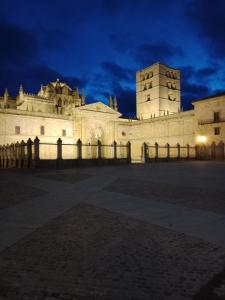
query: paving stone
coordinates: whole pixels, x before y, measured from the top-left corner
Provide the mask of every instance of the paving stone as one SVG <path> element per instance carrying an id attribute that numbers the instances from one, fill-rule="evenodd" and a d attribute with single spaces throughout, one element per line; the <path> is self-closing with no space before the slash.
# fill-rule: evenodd
<path id="1" fill-rule="evenodd" d="M 174 300 L 189 299 L 225 265 L 225 249 L 203 241 L 158 226 L 152 225 L 86 204 L 79 204 L 3 251 L 0 255 L 0 267 L 1 271 L 0 286 L 0 295 L 4 300 L 25 299 L 36 299 L 40 300 L 49 299 L 114 299 L 124 300 L 137 299 L 161 299 Z"/>
<path id="2" fill-rule="evenodd" d="M 56 181 L 70 183 L 76 183 L 76 182 L 84 180 L 90 177 L 92 175 L 81 173 L 62 173 L 63 172 L 56 174 L 51 174 L 45 175 L 47 174 L 38 175 L 38 177 L 46 179 L 54 180 Z"/>
<path id="3" fill-rule="evenodd" d="M 8 175 L 6 179 L 1 181 L 1 177 L 0 180 L 0 209 L 8 208 L 21 203 L 24 202 L 34 199 L 36 197 L 41 196 L 47 194 L 47 192 L 43 190 L 38 188 L 32 187 L 26 184 L 19 183 L 15 180 L 14 179 L 10 179 Z"/>
<path id="4" fill-rule="evenodd" d="M 182 205 L 186 207 L 194 208 L 213 212 L 221 214 L 225 214 L 225 200 L 224 191 L 220 189 L 216 188 L 204 187 L 197 187 L 181 185 L 176 183 L 165 183 L 150 181 L 141 180 L 135 179 L 119 178 L 104 188 L 107 191 L 111 191 L 128 195 L 146 198 L 147 199 L 153 198 L 165 202 Z"/>

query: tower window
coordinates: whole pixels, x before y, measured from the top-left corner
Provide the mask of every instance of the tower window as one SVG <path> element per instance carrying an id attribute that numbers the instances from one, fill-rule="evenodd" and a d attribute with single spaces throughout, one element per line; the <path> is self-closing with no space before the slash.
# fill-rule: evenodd
<path id="1" fill-rule="evenodd" d="M 147 97 L 147 101 L 150 101 L 151 99 L 150 94 L 148 94 Z"/>
<path id="2" fill-rule="evenodd" d="M 42 126 L 40 128 L 40 133 L 41 135 L 45 135 L 45 128 L 46 127 Z"/>
<path id="3" fill-rule="evenodd" d="M 15 134 L 20 134 L 21 130 L 20 131 L 20 126 L 15 126 Z"/>
<path id="4" fill-rule="evenodd" d="M 149 89 L 152 88 L 153 85 L 151 81 L 149 84 Z"/>
<path id="5" fill-rule="evenodd" d="M 220 135 L 220 127 L 216 127 L 215 129 L 214 127 L 214 134 L 216 135 Z"/>
<path id="6" fill-rule="evenodd" d="M 62 132 L 62 136 L 66 136 L 66 129 L 63 129 Z"/>
<path id="7" fill-rule="evenodd" d="M 220 116 L 219 112 L 214 112 L 214 121 L 215 123 L 220 121 Z"/>
<path id="8" fill-rule="evenodd" d="M 145 83 L 144 88 L 143 90 L 147 90 L 147 87 Z"/>

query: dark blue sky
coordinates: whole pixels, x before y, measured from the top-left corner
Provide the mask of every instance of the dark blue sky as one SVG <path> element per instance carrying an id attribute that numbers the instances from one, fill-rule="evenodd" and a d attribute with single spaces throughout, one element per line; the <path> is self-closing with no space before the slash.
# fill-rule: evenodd
<path id="1" fill-rule="evenodd" d="M 58 78 L 73 87 L 77 86 L 85 88 L 89 101 L 98 100 L 105 102 L 109 93 L 118 95 L 119 110 L 126 114 L 135 114 L 135 74 L 137 70 L 159 61 L 181 69 L 182 102 L 184 109 L 188 109 L 192 100 L 225 90 L 224 84 L 225 80 L 225 0 L 159 0 L 155 1 L 147 0 L 59 0 L 19 0 L 9 0 L 1 2 L 0 11 L 0 88 L 1 94 L 6 86 L 12 95 L 16 93 L 21 82 L 26 92 L 37 92 L 41 83 L 45 84 Z"/>

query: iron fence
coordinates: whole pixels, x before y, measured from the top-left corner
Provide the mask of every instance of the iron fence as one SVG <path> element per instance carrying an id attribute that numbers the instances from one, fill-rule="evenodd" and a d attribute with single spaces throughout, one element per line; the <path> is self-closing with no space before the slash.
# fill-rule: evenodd
<path id="1" fill-rule="evenodd" d="M 111 145 L 103 144 L 99 141 L 95 144 L 83 144 L 80 138 L 75 144 L 71 143 L 65 143 L 59 138 L 56 143 L 51 143 L 41 142 L 37 136 L 33 142 L 30 138 L 26 143 L 23 141 L 13 144 L 0 146 L 0 167 L 5 168 L 11 168 L 16 167 L 20 168 L 25 167 L 31 167 L 39 165 L 43 162 L 52 161 L 56 161 L 59 165 L 61 161 L 68 161 L 72 163 L 72 161 L 86 161 L 90 160 L 92 161 L 96 160 L 100 161 L 104 160 L 115 162 L 121 160 L 126 160 L 126 162 L 130 162 L 131 146 L 130 142 L 123 144 L 118 144 L 115 140 Z"/>

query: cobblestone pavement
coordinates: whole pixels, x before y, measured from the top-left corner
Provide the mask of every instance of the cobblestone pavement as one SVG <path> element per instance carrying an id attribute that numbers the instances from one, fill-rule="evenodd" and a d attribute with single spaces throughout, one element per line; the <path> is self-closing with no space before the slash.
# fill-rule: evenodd
<path id="1" fill-rule="evenodd" d="M 179 186 L 175 183 L 163 183 L 163 189 L 162 187 L 162 183 L 135 179 L 118 178 L 104 189 L 110 191 L 121 193 L 133 196 L 142 197 L 148 199 L 154 197 L 156 197 L 158 201 L 169 202 L 169 203 L 178 204 L 188 207 L 204 210 L 210 211 L 221 214 L 225 214 L 225 199 L 224 190 L 207 187 L 202 187 Z M 214 198 L 217 201 L 213 201 Z"/>
<path id="2" fill-rule="evenodd" d="M 69 300 L 74 299 L 163 300 L 225 300 L 225 203 L 225 163 L 189 162 L 186 163 L 163 163 L 63 170 L 0 170 L 0 300 Z"/>
<path id="3" fill-rule="evenodd" d="M 58 174 L 52 174 L 44 175 L 46 174 L 36 175 L 39 176 L 41 178 L 47 179 L 54 180 L 61 182 L 74 183 L 84 180 L 90 177 L 92 175 L 82 173 L 70 174 L 66 174 L 62 172 L 60 174 L 58 171 Z"/>
<path id="4" fill-rule="evenodd" d="M 47 193 L 47 192 L 43 190 L 38 188 L 32 187 L 26 184 L 18 183 L 14 178 L 10 178 L 8 174 L 8 173 L 3 172 L 0 176 L 0 210 L 6 208 L 16 205 L 20 203 L 34 199 L 35 197 L 43 195 Z"/>
<path id="5" fill-rule="evenodd" d="M 76 299 L 161 299 L 170 300 L 191 299 L 201 286 L 211 279 L 215 273 L 221 270 L 225 262 L 225 249 L 175 232 L 116 214 L 107 210 L 84 204 L 80 204 L 53 220 L 2 252 L 0 256 L 0 268 L 1 272 L 0 285 L 0 299 L 9 300 Z"/>

